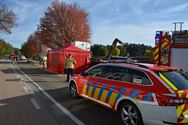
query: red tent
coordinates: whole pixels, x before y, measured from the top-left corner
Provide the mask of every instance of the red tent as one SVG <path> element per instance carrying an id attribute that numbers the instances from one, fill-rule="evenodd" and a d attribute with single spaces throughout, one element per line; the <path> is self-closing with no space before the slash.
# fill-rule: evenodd
<path id="1" fill-rule="evenodd" d="M 89 68 L 90 64 L 90 59 L 91 53 L 90 51 L 86 51 L 76 47 L 77 46 L 71 45 L 70 45 L 66 48 L 55 50 L 49 50 L 48 53 L 48 57 L 47 66 L 48 70 L 58 73 L 64 73 L 64 69 L 65 69 L 64 65 L 64 61 L 69 53 L 70 54 L 71 54 L 76 61 L 75 69 L 75 73 L 80 73 L 84 71 L 88 68 Z"/>

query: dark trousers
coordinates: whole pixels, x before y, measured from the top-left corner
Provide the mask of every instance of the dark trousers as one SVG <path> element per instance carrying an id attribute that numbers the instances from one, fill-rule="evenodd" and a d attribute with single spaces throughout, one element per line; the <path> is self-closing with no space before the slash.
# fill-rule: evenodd
<path id="1" fill-rule="evenodd" d="M 74 73 L 73 69 L 66 69 L 67 71 L 66 70 L 67 74 L 67 81 L 71 80 L 70 79 L 70 74 L 72 78 Z"/>

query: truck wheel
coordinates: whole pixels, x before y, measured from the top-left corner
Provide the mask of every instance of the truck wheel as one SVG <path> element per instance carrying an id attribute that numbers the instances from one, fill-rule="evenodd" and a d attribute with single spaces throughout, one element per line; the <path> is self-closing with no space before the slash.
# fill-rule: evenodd
<path id="1" fill-rule="evenodd" d="M 71 82 L 73 83 L 70 83 L 70 85 L 69 90 L 72 98 L 77 98 L 78 96 L 77 88 L 75 84 L 76 83 Z"/>
<path id="2" fill-rule="evenodd" d="M 127 101 L 129 102 L 124 102 L 120 105 L 119 112 L 121 118 L 124 124 L 125 125 L 143 125 L 142 117 L 140 112 L 136 105 L 131 102 Z"/>

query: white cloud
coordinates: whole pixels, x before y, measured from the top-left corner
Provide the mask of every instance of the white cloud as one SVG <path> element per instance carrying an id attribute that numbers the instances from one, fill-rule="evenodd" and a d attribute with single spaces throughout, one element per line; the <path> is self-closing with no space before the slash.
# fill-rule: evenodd
<path id="1" fill-rule="evenodd" d="M 188 9 L 188 2 L 187 4 L 175 5 L 172 7 L 166 9 L 165 12 L 166 13 L 174 13 L 184 11 Z"/>

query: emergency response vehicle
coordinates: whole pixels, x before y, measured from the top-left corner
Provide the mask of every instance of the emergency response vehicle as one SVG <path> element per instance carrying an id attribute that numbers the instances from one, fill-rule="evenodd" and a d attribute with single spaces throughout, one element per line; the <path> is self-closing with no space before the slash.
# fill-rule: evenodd
<path id="1" fill-rule="evenodd" d="M 122 123 L 126 125 L 140 125 L 144 124 L 149 125 L 163 125 L 168 124 L 177 125 L 175 124 L 181 125 L 188 124 L 188 77 L 180 70 L 172 67 L 166 66 L 161 66 L 154 64 L 150 64 L 138 63 L 134 64 L 124 63 L 102 63 L 104 64 L 99 64 L 91 68 L 69 81 L 69 87 L 70 95 L 75 98 L 80 96 L 86 98 L 95 102 L 113 111 L 118 112 L 122 120 Z"/>
<path id="2" fill-rule="evenodd" d="M 181 67 L 184 71 L 188 73 L 188 55 L 187 57 L 188 51 L 188 30 L 180 30 L 178 31 L 174 30 L 171 35 L 168 31 L 158 31 L 156 32 L 155 41 L 155 46 L 152 50 L 151 55 L 151 59 L 153 63 L 160 65 L 165 65 L 175 67 Z"/>

